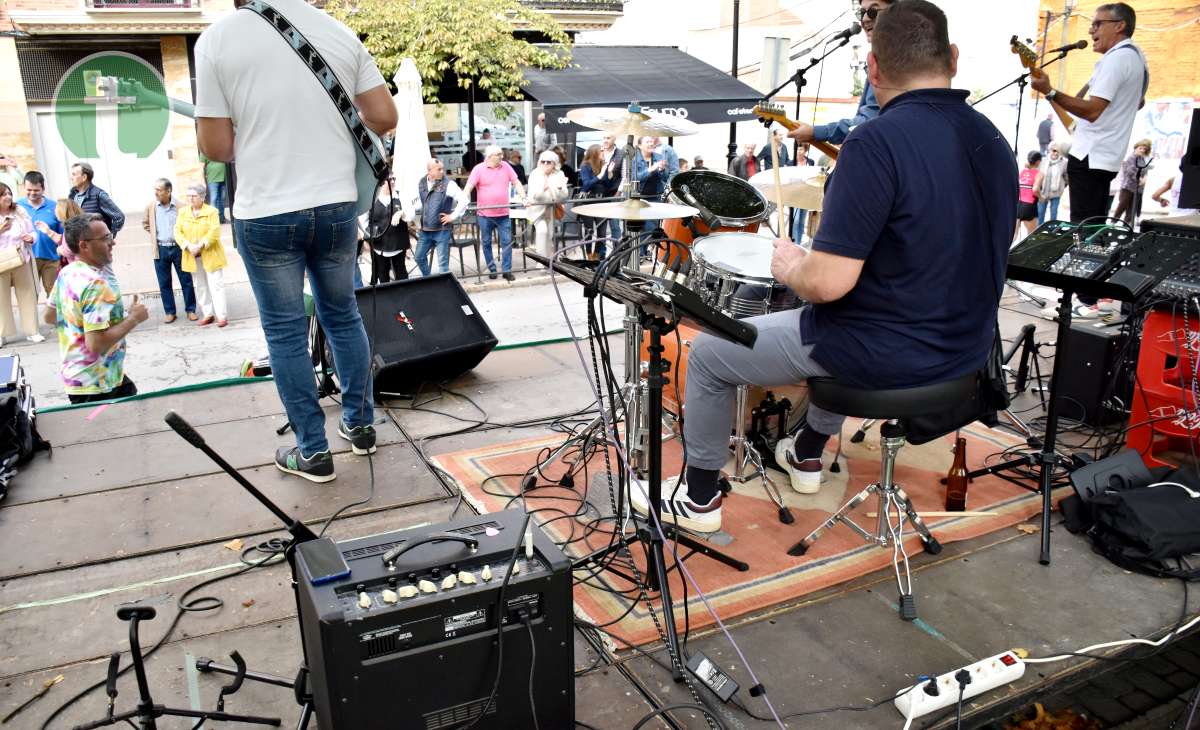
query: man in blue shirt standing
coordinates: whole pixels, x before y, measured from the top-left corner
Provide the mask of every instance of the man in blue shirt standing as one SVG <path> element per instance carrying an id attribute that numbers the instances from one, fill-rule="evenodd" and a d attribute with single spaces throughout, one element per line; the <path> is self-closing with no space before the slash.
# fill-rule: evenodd
<path id="1" fill-rule="evenodd" d="M 736 386 L 751 383 L 772 387 L 828 374 L 853 387 L 886 389 L 943 383 L 980 370 L 991 348 L 1017 205 L 1017 168 L 1005 139 L 987 119 L 966 104 L 968 92 L 951 88 L 959 52 L 949 43 L 945 13 L 926 0 L 897 0 L 880 18 L 867 68 L 881 104 L 881 116 L 849 133 L 827 192 L 821 224 L 809 252 L 786 239 L 776 240 L 771 274 L 811 305 L 748 319 L 759 331 L 753 349 L 703 334 L 693 340 L 688 360 L 684 431 L 688 454 L 685 485 L 666 485 L 662 493 L 674 497 L 656 506 L 663 519 L 700 532 L 720 529 L 722 496 L 716 484 L 727 457 Z M 844 417 L 809 404 L 805 425 L 794 440 L 781 438 L 776 458 L 787 467 L 793 490 L 807 495 L 821 487 L 821 455 L 828 438 L 840 430 Z M 644 514 L 649 509 L 644 489 L 631 488 L 632 505 Z"/>
<path id="2" fill-rule="evenodd" d="M 878 116 L 880 108 L 872 82 L 867 78 L 859 102 L 855 117 L 817 126 L 801 123 L 787 135 L 800 143 L 825 142 L 831 144 L 840 144 L 845 140 L 851 129 Z M 855 12 L 868 41 L 871 42 L 879 13 L 892 5 L 892 0 L 859 0 L 859 9 Z"/>
<path id="3" fill-rule="evenodd" d="M 35 267 L 45 293 L 48 297 L 54 285 L 58 270 L 59 258 L 56 245 L 49 232 L 62 235 L 63 228 L 55 213 L 55 204 L 45 197 L 45 184 L 44 177 L 40 172 L 32 171 L 24 175 L 24 186 L 25 196 L 16 202 L 29 214 L 36 230 L 36 236 L 33 246 L 33 251 Z"/>

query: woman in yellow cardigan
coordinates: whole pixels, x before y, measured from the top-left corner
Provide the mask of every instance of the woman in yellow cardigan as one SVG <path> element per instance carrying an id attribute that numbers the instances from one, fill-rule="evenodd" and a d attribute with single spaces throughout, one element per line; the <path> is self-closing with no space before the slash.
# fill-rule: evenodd
<path id="1" fill-rule="evenodd" d="M 224 289 L 223 270 L 227 262 L 220 236 L 219 214 L 215 208 L 205 203 L 207 190 L 204 185 L 196 184 L 188 187 L 187 197 L 190 204 L 178 211 L 175 229 L 175 238 L 182 251 L 182 270 L 192 274 L 201 316 L 198 326 L 207 326 L 216 321 L 219 328 L 227 326 L 227 302 Z"/>

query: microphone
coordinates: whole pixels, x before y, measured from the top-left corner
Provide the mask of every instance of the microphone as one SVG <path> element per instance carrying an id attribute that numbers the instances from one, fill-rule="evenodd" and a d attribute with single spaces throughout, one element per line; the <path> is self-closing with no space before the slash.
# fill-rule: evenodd
<path id="1" fill-rule="evenodd" d="M 164 419 L 168 425 L 187 441 L 197 448 L 202 448 L 206 445 L 204 439 L 194 429 L 191 425 L 174 411 L 168 411 Z"/>
<path id="2" fill-rule="evenodd" d="M 829 42 L 833 42 L 841 40 L 847 40 L 851 37 L 861 32 L 862 29 L 859 23 L 855 22 L 848 27 L 831 38 Z"/>
<path id="3" fill-rule="evenodd" d="M 1088 41 L 1084 40 L 1079 40 L 1079 41 L 1053 49 L 1046 51 L 1045 54 L 1063 53 L 1067 53 L 1073 50 L 1077 50 L 1086 49 L 1088 46 Z"/>

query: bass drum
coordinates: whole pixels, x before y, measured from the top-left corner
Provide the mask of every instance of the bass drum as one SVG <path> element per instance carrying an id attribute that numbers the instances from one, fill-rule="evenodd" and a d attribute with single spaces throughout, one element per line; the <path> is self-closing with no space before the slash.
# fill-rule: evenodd
<path id="1" fill-rule="evenodd" d="M 681 219 L 664 220 L 662 226 L 667 237 L 690 245 L 697 238 L 719 231 L 757 231 L 759 226 L 769 216 L 769 205 L 762 193 L 745 181 L 733 176 L 710 170 L 701 169 L 683 172 L 674 176 L 668 185 L 666 200 L 670 202 L 704 209 L 716 219 L 717 226 L 714 230 L 703 219 L 703 215 L 690 218 L 691 228 Z M 688 257 L 685 249 L 681 254 L 686 261 Z"/>

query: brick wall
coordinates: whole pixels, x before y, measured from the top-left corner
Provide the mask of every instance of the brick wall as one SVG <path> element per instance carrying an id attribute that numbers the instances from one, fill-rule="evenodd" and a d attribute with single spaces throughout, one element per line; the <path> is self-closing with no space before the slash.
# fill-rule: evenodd
<path id="1" fill-rule="evenodd" d="M 1147 98 L 1184 97 L 1200 98 L 1200 0 L 1134 0 L 1131 4 L 1137 12 L 1137 27 L 1132 40 L 1145 52 L 1150 67 L 1151 81 Z M 1099 56 L 1089 50 L 1071 53 L 1065 62 L 1066 72 L 1065 90 L 1073 94 L 1086 83 Z M 1047 10 L 1053 14 L 1048 41 L 1050 48 L 1062 45 L 1062 16 L 1065 4 L 1064 0 L 1042 0 L 1040 6 L 1039 39 L 1044 25 Z M 1066 42 L 1088 38 L 1088 28 L 1095 8 L 1103 3 L 1081 0 L 1076 2 Z M 1058 72 L 1051 72 L 1050 76 L 1057 86 Z"/>
<path id="2" fill-rule="evenodd" d="M 203 182 L 203 174 L 198 155 L 194 120 L 179 114 L 171 114 L 167 138 L 172 151 L 173 172 L 180 190 L 187 184 Z M 190 79 L 190 72 L 184 36 L 164 36 L 161 40 L 164 80 L 168 97 L 193 103 Z"/>

